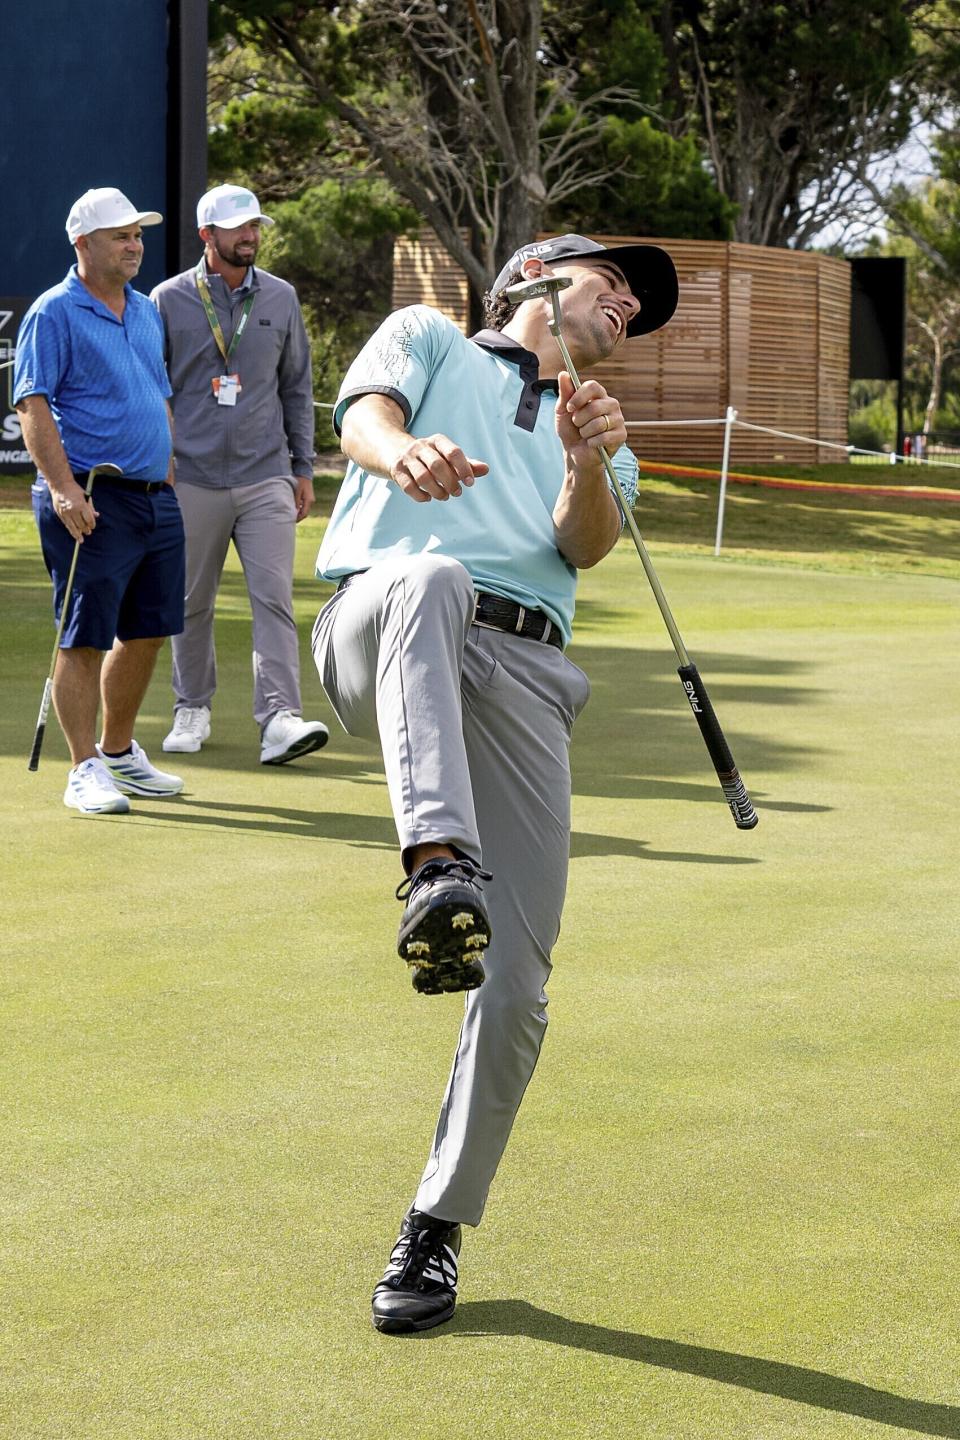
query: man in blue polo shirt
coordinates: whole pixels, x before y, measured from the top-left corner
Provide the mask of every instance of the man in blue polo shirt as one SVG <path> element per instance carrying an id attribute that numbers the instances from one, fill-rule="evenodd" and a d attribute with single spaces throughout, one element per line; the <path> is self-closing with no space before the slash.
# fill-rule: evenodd
<path id="1" fill-rule="evenodd" d="M 45 562 L 53 581 L 55 617 L 59 620 L 73 555 L 77 563 L 54 676 L 53 702 L 73 760 L 63 802 L 85 814 L 128 812 L 128 795 L 171 795 L 182 790 L 182 779 L 156 769 L 134 739 L 134 725 L 164 639 L 183 626 L 184 534 L 173 482 L 172 447 L 162 329 L 155 307 L 129 284 L 139 271 L 143 253 L 142 226 L 161 223 L 159 212 L 140 212 L 118 189 L 106 187 L 87 191 L 72 207 L 65 228 L 78 258 L 63 282 L 38 297 L 25 316 L 17 340 L 14 395 L 26 445 L 39 471 L 32 496 Z M 121 476 L 96 476 L 90 497 L 84 492 L 89 471 L 103 462 L 118 466 Z M 101 743 L 95 741 L 99 703 L 103 709 Z"/>
<path id="2" fill-rule="evenodd" d="M 421 994 L 468 991 L 463 1023 L 431 1154 L 372 1303 L 374 1325 L 385 1333 L 417 1332 L 448 1320 L 454 1311 L 462 1224 L 476 1225 L 542 1045 L 551 950 L 558 936 L 568 863 L 570 791 L 568 752 L 574 720 L 589 696 L 589 681 L 563 654 L 572 631 L 577 570 L 597 564 L 615 545 L 624 522 L 598 452 L 610 451 L 626 497 L 633 501 L 637 471 L 618 402 L 593 378 L 575 390 L 549 326 L 553 306 L 546 296 L 511 305 L 504 294 L 511 285 L 555 274 L 571 282 L 560 293 L 565 339 L 580 374 L 668 321 L 677 304 L 677 276 L 669 255 L 653 245 L 606 247 L 581 236 L 567 235 L 521 248 L 504 267 L 487 298 L 487 329 L 469 339 L 437 311 L 418 305 L 393 314 L 362 350 L 343 381 L 335 417 L 350 464 L 317 561 L 317 574 L 339 586 L 314 627 L 314 657 L 331 704 L 348 733 L 379 738 L 406 878 L 396 893 L 406 902 L 397 945 Z"/>

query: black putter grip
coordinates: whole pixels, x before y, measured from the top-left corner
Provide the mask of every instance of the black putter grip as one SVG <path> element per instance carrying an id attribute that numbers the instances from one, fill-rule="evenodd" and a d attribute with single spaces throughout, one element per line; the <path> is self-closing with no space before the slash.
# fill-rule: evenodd
<path id="1" fill-rule="evenodd" d="M 737 768 L 714 711 L 705 687 L 695 665 L 691 663 L 678 668 L 678 674 L 717 773 L 725 797 L 738 828 L 750 829 L 757 825 L 758 817 Z"/>
<path id="2" fill-rule="evenodd" d="M 28 765 L 28 771 L 37 771 L 39 762 L 39 758 L 43 742 L 46 722 L 44 720 L 38 724 Z"/>

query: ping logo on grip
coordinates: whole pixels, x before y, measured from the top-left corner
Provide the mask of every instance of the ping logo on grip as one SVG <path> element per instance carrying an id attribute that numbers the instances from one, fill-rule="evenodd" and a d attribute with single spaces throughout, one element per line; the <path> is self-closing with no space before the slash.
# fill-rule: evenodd
<path id="1" fill-rule="evenodd" d="M 703 714 L 694 685 L 692 681 L 684 679 L 682 683 L 692 710 L 696 714 Z"/>

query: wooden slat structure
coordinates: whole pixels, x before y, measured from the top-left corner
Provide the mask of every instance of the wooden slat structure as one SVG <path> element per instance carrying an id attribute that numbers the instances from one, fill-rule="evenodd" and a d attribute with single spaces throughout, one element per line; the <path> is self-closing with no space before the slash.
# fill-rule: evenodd
<path id="1" fill-rule="evenodd" d="M 620 399 L 627 421 L 721 419 L 731 404 L 742 421 L 841 445 L 847 442 L 849 367 L 850 268 L 847 262 L 815 253 L 720 242 L 657 239 L 675 260 L 680 283 L 680 303 L 672 322 L 659 333 L 628 341 L 616 358 L 592 372 Z M 394 253 L 393 308 L 413 303 L 430 303 L 466 330 L 468 310 L 467 279 L 428 230 L 397 241 Z M 669 463 L 719 464 L 722 452 L 722 426 L 631 429 L 629 440 L 640 457 Z M 734 428 L 731 456 L 732 464 L 813 463 L 844 460 L 844 451 Z M 597 235 L 607 245 L 637 243 L 633 237 Z"/>
<path id="2" fill-rule="evenodd" d="M 403 237 L 395 240 L 393 260 L 392 304 L 394 310 L 413 304 L 426 304 L 442 311 L 466 332 L 469 309 L 469 287 L 466 275 L 449 256 L 432 231 L 424 230 L 419 237 Z"/>

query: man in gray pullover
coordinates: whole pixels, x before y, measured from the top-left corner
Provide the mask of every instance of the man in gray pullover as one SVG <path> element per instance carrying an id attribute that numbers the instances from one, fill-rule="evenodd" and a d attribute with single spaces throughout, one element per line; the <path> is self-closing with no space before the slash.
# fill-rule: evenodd
<path id="1" fill-rule="evenodd" d="M 301 716 L 298 638 L 293 614 L 292 585 L 296 523 L 306 517 L 313 502 L 314 420 L 309 345 L 294 287 L 254 265 L 263 226 L 272 224 L 249 189 L 222 184 L 202 196 L 196 215 L 204 251 L 198 265 L 162 283 L 151 293 L 164 323 L 166 359 L 173 393 L 177 487 L 186 535 L 185 629 L 172 641 L 175 720 L 162 745 L 165 752 L 196 753 L 210 736 L 211 703 L 217 685 L 213 625 L 216 594 L 231 539 L 243 566 L 253 619 L 254 717 L 261 730 L 260 763 L 281 764 L 320 748 L 329 739 L 326 725 Z"/>

